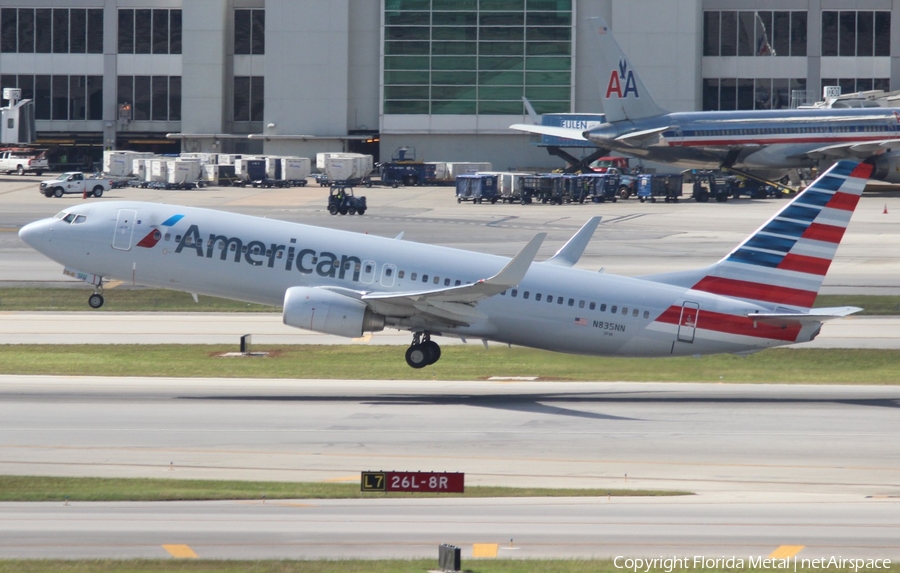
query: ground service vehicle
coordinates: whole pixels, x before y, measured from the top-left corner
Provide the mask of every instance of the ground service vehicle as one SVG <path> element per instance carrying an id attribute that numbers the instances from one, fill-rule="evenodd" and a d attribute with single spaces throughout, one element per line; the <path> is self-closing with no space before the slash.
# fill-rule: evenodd
<path id="1" fill-rule="evenodd" d="M 4 172 L 7 174 L 15 173 L 19 175 L 23 175 L 28 172 L 34 173 L 35 175 L 39 176 L 45 171 L 49 170 L 49 163 L 45 155 L 45 150 L 25 148 L 11 149 L 0 150 L 0 172 Z"/>
<path id="2" fill-rule="evenodd" d="M 45 180 L 40 183 L 40 192 L 47 197 L 61 197 L 65 194 L 79 194 L 96 197 L 100 197 L 112 187 L 112 182 L 108 178 L 86 177 L 82 172 L 67 172 L 60 175 L 57 179 L 51 180 Z"/>
<path id="3" fill-rule="evenodd" d="M 354 214 L 363 215 L 367 208 L 366 199 L 364 196 L 358 197 L 354 196 L 352 187 L 344 185 L 335 185 L 331 187 L 328 202 L 328 210 L 331 215 L 337 215 L 339 212 L 341 215 Z"/>

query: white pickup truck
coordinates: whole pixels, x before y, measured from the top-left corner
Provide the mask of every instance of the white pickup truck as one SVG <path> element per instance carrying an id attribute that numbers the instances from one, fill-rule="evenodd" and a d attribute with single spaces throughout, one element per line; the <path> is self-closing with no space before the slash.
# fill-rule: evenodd
<path id="1" fill-rule="evenodd" d="M 108 179 L 93 177 L 86 177 L 82 172 L 67 172 L 60 175 L 57 179 L 42 181 L 40 184 L 40 192 L 47 197 L 61 197 L 65 194 L 87 194 L 87 196 L 100 197 L 112 187 L 112 182 Z"/>
<path id="2" fill-rule="evenodd" d="M 39 177 L 45 171 L 49 170 L 49 164 L 48 160 L 44 154 L 45 150 L 28 149 L 5 149 L 0 151 L 0 172 L 4 172 L 7 174 L 16 173 L 21 176 L 30 171 Z"/>

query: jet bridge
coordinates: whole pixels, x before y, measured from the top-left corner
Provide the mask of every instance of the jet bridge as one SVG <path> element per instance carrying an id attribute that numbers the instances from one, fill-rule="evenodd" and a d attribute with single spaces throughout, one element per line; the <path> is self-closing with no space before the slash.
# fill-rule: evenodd
<path id="1" fill-rule="evenodd" d="M 34 103 L 31 99 L 21 100 L 21 88 L 4 88 L 2 94 L 3 99 L 9 101 L 9 105 L 0 109 L 0 144 L 9 145 L 27 144 L 35 141 L 36 137 Z"/>

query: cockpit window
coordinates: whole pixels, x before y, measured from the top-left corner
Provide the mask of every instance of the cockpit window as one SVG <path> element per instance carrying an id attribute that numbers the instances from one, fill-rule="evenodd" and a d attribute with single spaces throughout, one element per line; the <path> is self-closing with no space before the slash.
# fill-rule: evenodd
<path id="1" fill-rule="evenodd" d="M 86 215 L 78 215 L 74 213 L 69 213 L 64 211 L 57 214 L 53 219 L 61 220 L 69 224 L 80 224 L 86 221 Z"/>

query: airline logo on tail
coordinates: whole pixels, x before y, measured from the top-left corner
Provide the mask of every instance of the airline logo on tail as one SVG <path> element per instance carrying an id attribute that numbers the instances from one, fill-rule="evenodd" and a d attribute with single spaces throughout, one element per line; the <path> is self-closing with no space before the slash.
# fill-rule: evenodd
<path id="1" fill-rule="evenodd" d="M 633 94 L 635 98 L 640 98 L 637 87 L 633 70 L 630 70 L 627 62 L 624 58 L 619 61 L 619 69 L 611 71 L 605 98 L 608 100 L 613 93 L 620 99 L 624 99 L 628 97 L 629 93 Z"/>

